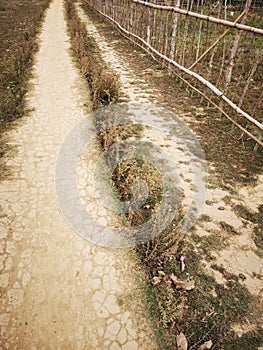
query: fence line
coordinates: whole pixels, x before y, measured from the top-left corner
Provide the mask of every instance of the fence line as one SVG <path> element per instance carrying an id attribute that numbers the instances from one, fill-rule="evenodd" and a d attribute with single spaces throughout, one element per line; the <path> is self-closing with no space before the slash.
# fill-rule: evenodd
<path id="1" fill-rule="evenodd" d="M 219 24 L 230 27 L 230 28 L 234 28 L 245 31 L 256 33 L 262 35 L 263 35 L 263 29 L 253 27 L 225 20 L 220 19 L 215 17 L 208 16 L 198 13 L 189 11 L 176 7 L 163 5 L 159 5 L 147 2 L 140 0 L 131 0 L 133 3 L 142 4 L 142 5 L 156 9 L 162 9 L 160 10 L 170 11 L 181 14 L 196 18 L 214 23 Z"/>
<path id="2" fill-rule="evenodd" d="M 177 33 L 182 31 L 181 37 L 185 42 L 185 30 L 189 31 L 189 23 L 184 22 L 180 23 L 179 12 L 172 11 L 172 17 L 170 7 L 164 6 L 144 2 L 140 0 L 111 0 L 106 2 L 102 0 L 86 0 L 86 2 L 92 6 L 99 12 L 114 23 L 127 37 L 131 39 L 137 44 L 152 54 L 154 58 L 175 68 L 190 77 L 200 82 L 221 100 L 221 105 L 216 103 L 213 99 L 201 92 L 203 95 L 238 127 L 252 139 L 262 146 L 261 135 L 263 128 L 263 123 L 262 123 L 240 108 L 243 101 L 239 105 L 226 96 L 232 76 L 232 70 L 231 63 L 233 63 L 236 53 L 241 37 L 241 31 L 236 28 L 238 31 L 236 35 L 232 35 L 237 47 L 232 48 L 229 56 L 230 64 L 226 72 L 226 77 L 221 86 L 225 89 L 220 89 L 212 82 L 207 79 L 198 72 L 194 72 L 174 60 L 175 56 L 182 58 L 182 52 L 179 56 L 178 39 L 181 35 Z M 245 81 L 245 87 L 242 94 L 242 101 L 245 96 L 260 64 L 261 58 L 258 54 L 256 60 L 249 71 L 249 77 Z M 197 52 L 201 51 L 200 43 L 203 43 L 202 33 L 202 27 L 199 23 L 198 39 L 194 38 L 200 49 L 193 53 L 198 56 Z M 223 102 L 238 114 L 238 119 L 229 116 L 229 112 L 225 111 L 223 107 Z M 185 61 L 189 61 L 186 56 L 191 46 L 188 40 L 188 45 L 184 45 L 184 51 Z M 248 0 L 245 10 L 247 16 L 247 14 L 252 0 Z M 255 137 L 255 127 L 260 130 L 260 134 Z M 188 82 L 195 90 L 200 91 L 197 87 Z M 211 68 L 211 60 L 214 57 L 211 55 L 209 64 Z M 177 0 L 177 6 L 180 6 L 180 0 Z M 248 122 L 244 125 L 244 118 Z M 200 19 L 197 15 L 195 20 Z M 209 75 L 212 75 L 212 68 Z M 257 36 L 262 36 L 258 32 Z M 241 115 L 243 120 L 239 120 Z M 185 81 L 189 80 L 182 77 Z M 255 30 L 252 34 L 255 35 Z"/>

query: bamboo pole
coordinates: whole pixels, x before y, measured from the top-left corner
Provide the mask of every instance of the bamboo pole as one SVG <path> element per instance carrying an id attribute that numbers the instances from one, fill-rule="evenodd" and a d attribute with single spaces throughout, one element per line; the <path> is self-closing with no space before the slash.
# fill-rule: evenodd
<path id="1" fill-rule="evenodd" d="M 207 80 L 210 80 L 210 78 L 212 74 L 214 59 L 215 54 L 217 49 L 216 46 L 214 46 L 211 52 L 210 61 L 209 59 L 208 68 Z M 222 17 L 221 16 L 221 12 L 222 8 L 223 0 L 219 0 L 218 3 L 218 18 Z M 215 32 L 216 36 L 218 36 L 218 32 L 219 26 L 217 23 Z M 207 22 L 207 34 L 209 31 L 209 22 Z M 209 108 L 209 104 L 208 102 L 208 106 Z M 216 83 L 215 85 L 217 85 Z M 224 53 L 223 54 L 224 56 Z"/>
<path id="2" fill-rule="evenodd" d="M 224 89 L 223 87 L 224 94 L 226 94 L 230 85 L 233 71 L 234 66 L 235 62 L 235 59 L 237 52 L 240 39 L 241 39 L 242 31 L 238 31 L 240 32 L 237 32 L 234 40 L 234 43 L 231 49 L 230 54 L 229 65 L 227 69 L 224 84 Z M 245 6 L 245 10 L 244 8 L 245 13 L 244 17 L 242 19 L 243 24 L 246 20 L 252 0 L 247 0 Z"/>
<path id="3" fill-rule="evenodd" d="M 163 39 L 162 40 L 163 33 L 163 14 L 162 10 L 160 10 L 159 15 L 160 20 L 159 21 L 160 25 L 159 23 L 158 41 L 158 51 L 162 52 L 161 51 L 161 50 Z"/>
<path id="4" fill-rule="evenodd" d="M 187 16 L 185 21 L 184 30 L 183 38 L 182 43 L 182 47 L 180 63 L 182 65 L 184 65 L 185 54 L 187 38 L 188 36 L 189 21 L 189 17 Z M 190 0 L 187 0 L 187 10 L 189 10 L 190 2 Z M 190 8 L 191 10 L 191 7 Z"/>
<path id="5" fill-rule="evenodd" d="M 210 89 L 212 91 L 220 98 L 223 100 L 239 114 L 241 115 L 261 130 L 263 131 L 263 124 L 258 121 L 245 112 L 240 108 L 233 102 L 228 98 L 215 86 L 200 75 L 182 66 L 173 60 L 165 56 L 159 52 L 155 48 L 150 45 L 148 45 L 146 41 L 137 35 L 130 32 L 124 28 L 117 22 L 109 16 L 99 11 L 100 13 L 111 21 L 122 31 L 127 35 L 135 38 L 152 51 L 153 53 L 177 68 L 190 76 L 195 78 Z"/>
<path id="6" fill-rule="evenodd" d="M 166 12 L 165 21 L 165 40 L 164 49 L 164 53 L 165 57 L 167 55 L 168 45 L 168 28 L 169 16 L 169 12 Z"/>
<path id="7" fill-rule="evenodd" d="M 171 11 L 182 14 L 192 17 L 216 23 L 233 28 L 234 28 L 263 35 L 263 29 L 261 29 L 242 24 L 235 23 L 230 21 L 220 19 L 215 17 L 203 15 L 198 13 L 185 10 L 170 6 L 157 5 L 139 0 L 130 0 L 136 3 L 141 4 L 141 5 L 158 9 L 163 9 L 169 11 Z"/>
<path id="8" fill-rule="evenodd" d="M 228 28 L 211 46 L 189 67 L 190 70 L 194 68 L 198 62 L 199 63 L 216 45 L 229 33 L 229 31 L 233 28 Z M 244 10 L 236 19 L 233 23 L 236 23 L 245 15 L 246 11 Z"/>
<path id="9" fill-rule="evenodd" d="M 263 148 L 262 136 L 262 132 L 260 130 L 259 132 L 259 137 L 257 138 L 246 129 L 239 124 L 232 118 L 219 106 L 205 94 L 202 91 L 195 87 L 188 81 L 174 71 L 173 72 L 174 74 L 185 83 L 195 91 L 206 99 L 215 107 L 228 119 L 237 127 L 246 134 L 258 144 L 255 146 L 254 151 L 258 150 L 257 149 L 256 147 L 259 143 Z M 169 68 L 168 65 L 167 68 Z"/>
<path id="10" fill-rule="evenodd" d="M 200 19 L 198 34 L 198 40 L 197 47 L 196 56 L 196 60 L 198 59 L 199 55 L 200 47 L 202 32 L 203 21 L 201 20 Z M 203 14 L 203 0 L 201 0 L 201 14 Z"/>
<path id="11" fill-rule="evenodd" d="M 247 80 L 246 84 L 239 102 L 239 105 L 237 106 L 241 107 L 243 103 L 244 98 L 251 82 L 258 66 L 260 62 L 263 55 L 263 48 L 258 54 L 256 60 L 253 65 L 251 71 Z"/>
<path id="12" fill-rule="evenodd" d="M 170 55 L 170 56 L 173 60 L 175 52 L 175 48 L 176 44 L 175 43 L 177 31 L 178 21 L 178 15 L 179 14 L 175 13 L 174 18 L 172 30 L 171 46 Z M 177 0 L 176 7 L 180 8 L 180 0 Z"/>
<path id="13" fill-rule="evenodd" d="M 223 41 L 223 54 L 221 63 L 220 70 L 216 84 L 217 85 L 218 85 L 222 76 L 224 68 L 226 55 L 226 38 L 224 38 Z M 224 17 L 226 20 L 227 14 L 227 0 L 225 0 L 224 9 Z"/>

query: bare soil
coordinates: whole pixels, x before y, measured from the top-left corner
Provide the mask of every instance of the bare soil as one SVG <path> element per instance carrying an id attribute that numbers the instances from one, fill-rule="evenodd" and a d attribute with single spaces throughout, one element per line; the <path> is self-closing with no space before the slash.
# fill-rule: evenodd
<path id="1" fill-rule="evenodd" d="M 145 313 L 146 308 L 141 305 L 140 289 L 136 287 L 140 279 L 136 271 L 136 257 L 132 251 L 112 249 L 96 245 L 84 239 L 73 230 L 64 218 L 57 200 L 54 181 L 57 158 L 61 146 L 67 135 L 90 111 L 90 93 L 78 70 L 71 54 L 69 39 L 62 0 L 53 0 L 48 10 L 39 39 L 39 50 L 36 55 L 26 103 L 30 111 L 16 122 L 15 127 L 5 133 L 8 143 L 12 145 L 12 153 L 4 156 L 10 175 L 0 182 L 0 282 L 1 294 L 0 317 L 0 349 L 109 349 L 121 350 L 156 349 L 153 331 Z M 87 206 L 87 212 L 95 215 L 96 219 L 103 225 L 113 217 L 102 207 L 98 207 L 94 188 L 90 189 L 94 183 L 93 174 L 90 165 L 95 165 L 98 157 L 97 149 L 92 145 L 76 168 L 78 187 L 81 197 Z M 88 134 L 93 138 L 94 126 L 89 118 Z M 94 228 L 91 224 L 89 233 L 93 233 Z"/>
<path id="2" fill-rule="evenodd" d="M 16 0 L 12 1 L 1 0 L 0 5 L 0 29 L 1 33 L 0 48 L 0 70 L 1 82 L 0 86 L 1 109 L 0 108 L 1 127 L 0 131 L 2 132 L 6 125 L 10 125 L 11 122 L 23 114 L 24 104 L 23 98 L 27 90 L 27 82 L 30 75 L 30 70 L 32 66 L 33 56 L 39 46 L 36 38 L 43 15 L 45 10 L 48 6 L 50 0 L 34 1 L 20 1 Z"/>
<path id="3" fill-rule="evenodd" d="M 97 39 L 102 47 L 107 48 L 105 65 L 118 67 L 123 93 L 119 100 L 138 98 L 142 102 L 151 101 L 172 111 L 186 121 L 197 136 L 206 154 L 209 165 L 209 188 L 204 213 L 189 234 L 175 244 L 168 247 L 164 245 L 165 235 L 173 233 L 176 238 L 180 233 L 171 225 L 160 239 L 149 243 L 137 251 L 143 265 L 146 278 L 144 288 L 159 344 L 158 349 L 174 349 L 176 345 L 176 335 L 183 331 L 191 349 L 197 349 L 204 341 L 213 340 L 213 349 L 246 349 L 251 350 L 262 349 L 262 281 L 263 277 L 262 248 L 262 162 L 263 154 L 261 149 L 258 153 L 253 152 L 254 144 L 242 136 L 240 132 L 179 81 L 146 54 L 121 36 L 114 27 L 89 9 L 88 12 L 100 35 Z M 3 308 L 0 317 L 3 347 L 48 347 L 109 349 L 152 349 L 154 345 L 149 345 L 154 337 L 150 332 L 146 338 L 147 326 L 143 320 L 145 315 L 138 308 L 137 321 L 125 307 L 125 300 L 130 299 L 130 305 L 135 301 L 134 296 L 138 291 L 132 281 L 128 285 L 130 290 L 125 292 L 125 282 L 122 278 L 133 264 L 133 260 L 128 253 L 128 263 L 123 263 L 123 256 L 88 245 L 70 231 L 61 218 L 53 196 L 53 167 L 58 141 L 82 114 L 83 101 L 87 98 L 79 84 L 78 78 L 67 53 L 64 34 L 65 28 L 60 21 L 60 28 L 62 51 L 56 51 L 58 43 L 53 41 L 54 52 L 62 53 L 61 59 L 64 68 L 58 76 L 52 75 L 59 67 L 46 76 L 43 72 L 50 69 L 48 62 L 55 61 L 49 46 L 43 46 L 37 61 L 37 72 L 42 73 L 33 82 L 36 87 L 30 98 L 30 106 L 36 109 L 11 135 L 18 148 L 9 160 L 16 180 L 4 182 L 3 199 L 6 209 L 1 215 L 4 265 L 1 277 Z M 25 82 L 29 75 L 25 74 L 17 96 L 16 84 L 10 75 L 21 47 L 19 43 L 27 41 L 29 31 L 35 14 L 43 10 L 43 2 L 2 1 L 0 5 L 1 27 L 5 33 L 1 45 L 2 69 L 12 94 L 20 104 L 11 106 L 13 110 L 5 120 L 5 125 L 24 113 L 23 98 L 27 90 Z M 175 289 L 170 278 L 171 273 L 183 279 L 191 277 L 195 280 L 196 289 L 189 291 Z M 57 25 L 57 17 L 54 11 L 42 40 L 52 36 L 52 28 Z M 181 271 L 179 258 L 186 254 L 186 271 Z M 159 270 L 162 277 L 157 285 L 152 284 L 153 277 L 160 277 Z M 40 102 L 39 97 L 43 91 L 47 97 Z M 5 98 L 5 90 L 1 90 L 1 100 Z M 34 45 L 29 47 L 32 53 L 37 49 Z M 63 84 L 65 76 L 70 84 Z M 51 85 L 52 96 L 50 104 L 49 97 Z M 77 111 L 72 121 L 72 110 Z M 68 97 L 63 96 L 64 87 Z"/>
<path id="4" fill-rule="evenodd" d="M 24 114 L 25 110 L 24 98 L 28 88 L 27 82 L 30 76 L 33 60 L 33 56 L 39 46 L 36 38 L 43 15 L 45 10 L 48 6 L 50 0 L 22 1 L 16 0 L 12 1 L 0 0 L 0 30 L 1 34 L 0 45 L 0 132 L 0 158 L 10 148 L 2 138 L 4 130 L 8 127 L 10 128 L 13 122 Z M 1 167 L 0 178 L 8 174 L 1 158 Z"/>
<path id="5" fill-rule="evenodd" d="M 210 169 L 213 175 L 213 181 L 217 181 L 214 185 L 229 189 L 234 188 L 240 184 L 247 184 L 255 182 L 257 175 L 262 172 L 263 152 L 261 148 L 258 153 L 253 151 L 254 143 L 250 141 L 244 141 L 241 132 L 228 121 L 224 116 L 220 116 L 218 112 L 212 108 L 208 108 L 206 102 L 201 100 L 199 95 L 193 92 L 181 81 L 173 76 L 168 74 L 166 69 L 156 62 L 142 50 L 123 37 L 116 28 L 103 18 L 98 16 L 94 11 L 90 9 L 89 14 L 99 30 L 111 44 L 111 46 L 120 56 L 124 58 L 130 68 L 142 79 L 149 85 L 152 91 L 152 101 L 158 101 L 158 105 L 164 106 L 171 110 L 176 114 L 180 114 L 196 134 L 209 162 L 213 163 L 214 170 Z"/>
<path id="6" fill-rule="evenodd" d="M 188 341 L 190 349 L 197 349 L 203 342 L 212 340 L 214 349 L 261 349 L 262 341 L 262 274 L 263 270 L 262 257 L 262 174 L 262 150 L 258 153 L 253 152 L 253 145 L 249 140 L 245 140 L 238 130 L 214 110 L 210 108 L 178 80 L 171 75 L 143 51 L 136 47 L 118 33 L 117 29 L 90 8 L 86 8 L 88 16 L 87 26 L 97 42 L 103 55 L 106 64 L 111 66 L 120 76 L 124 100 L 128 97 L 131 101 L 150 102 L 163 106 L 180 116 L 193 130 L 205 151 L 209 166 L 209 186 L 206 203 L 202 215 L 190 233 L 182 239 L 176 239 L 181 233 L 170 227 L 156 240 L 138 249 L 138 253 L 144 266 L 148 280 L 145 287 L 147 299 L 153 318 L 157 322 L 159 345 L 160 349 L 174 349 L 176 345 L 176 334 L 184 332 Z M 185 278 L 194 278 L 197 285 L 194 291 L 188 292 L 177 290 L 171 285 L 170 274 Z M 187 271 L 180 271 L 180 258 L 184 254 L 187 258 Z M 167 237 L 174 233 L 174 243 L 167 246 Z M 155 286 L 152 282 L 155 277 L 159 281 Z"/>

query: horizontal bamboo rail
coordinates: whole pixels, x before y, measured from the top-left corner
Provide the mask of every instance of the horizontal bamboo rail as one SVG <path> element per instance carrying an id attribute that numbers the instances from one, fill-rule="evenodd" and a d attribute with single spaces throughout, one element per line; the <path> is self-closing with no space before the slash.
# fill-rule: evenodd
<path id="1" fill-rule="evenodd" d="M 214 23 L 219 24 L 233 28 L 262 35 L 263 35 L 263 29 L 261 29 L 229 21 L 220 19 L 215 17 L 208 16 L 194 12 L 189 11 L 185 10 L 175 7 L 170 6 L 158 5 L 150 3 L 140 0 L 130 0 L 134 3 L 140 4 L 151 8 L 163 10 L 170 11 L 181 14 L 200 19 L 206 21 Z"/>
<path id="2" fill-rule="evenodd" d="M 103 1 L 95 0 L 84 0 L 98 12 L 110 21 L 114 23 L 124 36 L 143 49 L 157 61 L 164 63 L 170 68 L 173 66 L 177 69 L 192 77 L 200 82 L 208 88 L 219 100 L 223 102 L 242 117 L 260 130 L 255 137 L 247 128 L 252 127 L 247 124 L 246 126 L 234 119 L 222 109 L 222 105 L 214 102 L 204 93 L 185 80 L 180 74 L 173 70 L 174 74 L 205 98 L 214 106 L 245 134 L 259 145 L 263 146 L 262 136 L 263 124 L 241 109 L 241 105 L 238 105 L 225 95 L 223 91 L 216 86 L 203 76 L 180 64 L 170 57 L 167 57 L 167 51 L 161 52 L 158 46 L 159 41 L 153 46 L 155 38 L 153 36 L 150 29 L 151 23 L 146 26 L 146 31 L 144 34 L 141 27 L 131 27 L 131 22 L 124 20 L 123 22 L 123 14 L 126 19 L 130 17 L 133 22 L 134 8 L 134 4 L 139 3 L 139 12 L 136 11 L 136 15 L 143 11 L 144 6 L 149 4 L 138 0 L 130 0 L 125 7 L 125 0 L 112 0 L 112 5 L 108 4 L 107 7 L 103 8 Z M 115 5 L 116 9 L 121 8 L 123 12 L 114 12 Z M 137 31 L 136 35 L 130 30 Z M 168 6 L 161 6 L 166 10 Z M 235 20 L 238 20 L 244 12 Z M 145 39 L 139 35 L 145 35 Z M 151 36 L 154 40 L 152 45 Z M 249 84 L 247 82 L 246 91 Z M 128 27 L 128 30 L 123 26 Z M 155 26 L 153 22 L 153 27 Z"/>
<path id="3" fill-rule="evenodd" d="M 238 113 L 244 117 L 251 122 L 261 130 L 263 131 L 263 124 L 256 120 L 247 113 L 245 112 L 224 95 L 222 91 L 221 91 L 215 86 L 197 73 L 190 70 L 182 66 L 176 62 L 170 59 L 162 54 L 154 48 L 143 39 L 137 35 L 132 33 L 126 29 L 121 26 L 118 22 L 109 16 L 96 9 L 99 13 L 111 21 L 122 31 L 127 35 L 135 38 L 141 42 L 145 46 L 155 54 L 164 60 L 168 63 L 174 66 L 180 70 L 193 77 L 194 77 L 209 88 L 211 90 L 220 98 L 222 99 Z M 87 4 L 89 2 L 86 0 Z"/>

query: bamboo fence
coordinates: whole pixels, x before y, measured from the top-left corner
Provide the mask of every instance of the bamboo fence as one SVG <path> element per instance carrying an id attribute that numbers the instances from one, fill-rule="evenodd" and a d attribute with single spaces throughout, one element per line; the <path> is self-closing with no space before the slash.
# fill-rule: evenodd
<path id="1" fill-rule="evenodd" d="M 216 2 L 201 0 L 160 0 L 151 2 L 138 0 L 84 0 L 92 7 L 115 24 L 124 35 L 151 54 L 153 58 L 159 61 L 173 71 L 175 75 L 204 97 L 242 131 L 242 135 L 246 135 L 257 143 L 256 150 L 259 145 L 263 146 L 262 136 L 263 130 L 263 118 L 262 114 L 263 100 L 262 84 L 263 68 L 263 3 L 254 0 L 238 1 L 220 0 Z"/>

